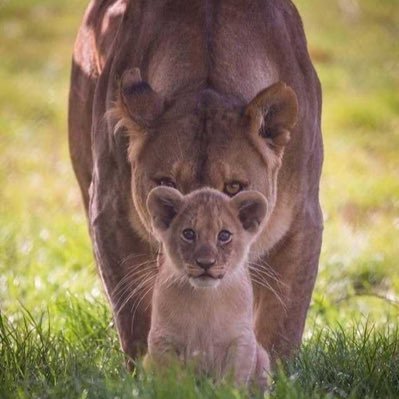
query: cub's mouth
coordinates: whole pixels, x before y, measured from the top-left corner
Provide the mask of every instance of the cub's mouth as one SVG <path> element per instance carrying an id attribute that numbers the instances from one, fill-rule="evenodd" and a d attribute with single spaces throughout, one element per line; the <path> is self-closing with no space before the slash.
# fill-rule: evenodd
<path id="1" fill-rule="evenodd" d="M 219 275 L 215 277 L 205 272 L 205 273 L 202 274 L 198 276 L 189 276 L 189 283 L 195 288 L 214 288 L 218 287 L 223 277 L 223 275 Z"/>

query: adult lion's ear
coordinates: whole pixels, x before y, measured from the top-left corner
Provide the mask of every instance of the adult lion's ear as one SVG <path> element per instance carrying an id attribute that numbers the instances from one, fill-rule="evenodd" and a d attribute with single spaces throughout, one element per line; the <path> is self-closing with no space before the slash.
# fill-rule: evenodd
<path id="1" fill-rule="evenodd" d="M 245 116 L 249 119 L 251 126 L 251 131 L 265 139 L 269 145 L 280 149 L 288 143 L 290 139 L 290 134 L 297 121 L 298 113 L 298 106 L 297 97 L 293 89 L 289 86 L 282 82 L 278 82 L 259 92 L 256 96 L 245 108 Z"/>
<path id="2" fill-rule="evenodd" d="M 164 109 L 164 101 L 161 95 L 154 91 L 150 85 L 145 81 L 142 80 L 140 70 L 137 68 L 133 68 L 125 71 L 122 76 L 120 84 L 120 98 L 123 111 L 137 124 L 144 127 L 149 125 L 161 115 Z"/>
<path id="3" fill-rule="evenodd" d="M 247 231 L 254 234 L 258 232 L 259 228 L 265 219 L 267 212 L 267 201 L 264 196 L 260 193 L 256 191 L 243 191 L 231 198 L 231 204 L 235 207 L 238 212 L 238 216 L 243 227 Z"/>
<path id="4" fill-rule="evenodd" d="M 149 194 L 147 200 L 147 208 L 151 217 L 153 227 L 158 230 L 163 231 L 167 230 L 178 212 L 183 203 L 183 195 L 176 189 L 169 187 L 155 187 Z"/>

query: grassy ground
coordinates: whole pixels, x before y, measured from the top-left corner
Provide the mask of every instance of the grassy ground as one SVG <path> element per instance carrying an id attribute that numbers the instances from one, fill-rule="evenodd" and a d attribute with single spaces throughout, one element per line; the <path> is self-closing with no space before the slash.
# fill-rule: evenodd
<path id="1" fill-rule="evenodd" d="M 248 396 L 226 385 L 215 388 L 208 380 L 196 380 L 188 373 L 172 371 L 168 378 L 155 378 L 140 371 L 133 377 L 124 370 L 115 332 L 110 325 L 111 318 L 95 270 L 79 195 L 69 162 L 66 139 L 66 101 L 71 50 L 76 30 L 86 4 L 86 0 L 15 0 L 0 2 L 0 332 L 0 398 L 60 397 L 75 398 L 227 398 Z M 321 78 L 324 90 L 324 111 L 323 120 L 326 158 L 322 186 L 322 198 L 326 224 L 320 271 L 307 325 L 305 343 L 298 357 L 275 372 L 272 396 L 278 398 L 342 397 L 365 398 L 399 397 L 399 343 L 397 325 L 399 302 L 398 234 L 399 224 L 399 167 L 397 161 L 399 142 L 399 7 L 397 0 L 297 0 L 296 4 L 303 16 L 311 53 Z"/>

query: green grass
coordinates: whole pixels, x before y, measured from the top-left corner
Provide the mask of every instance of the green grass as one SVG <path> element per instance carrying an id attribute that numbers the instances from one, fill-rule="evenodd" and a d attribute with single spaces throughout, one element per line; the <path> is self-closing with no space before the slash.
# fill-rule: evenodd
<path id="1" fill-rule="evenodd" d="M 108 308 L 101 302 L 91 303 L 71 296 L 56 303 L 52 313 L 47 312 L 35 317 L 26 308 L 19 311 L 21 317 L 17 322 L 0 315 L 0 335 L 2 344 L 0 348 L 0 398 L 48 397 L 89 398 L 193 398 L 250 398 L 248 393 L 237 390 L 227 383 L 216 385 L 208 379 L 195 377 L 191 372 L 180 368 L 173 368 L 162 376 L 144 372 L 139 365 L 135 374 L 129 374 L 123 366 L 123 356 L 119 349 L 116 334 L 110 323 Z M 397 328 L 376 329 L 367 323 L 349 328 L 338 326 L 335 330 L 321 329 L 306 341 L 300 353 L 289 363 L 280 365 L 275 373 L 269 396 L 273 398 L 330 398 L 334 397 L 367 398 L 384 398 L 395 397 L 399 391 L 399 337 Z M 261 396 L 254 394 L 254 398 Z"/>
<path id="2" fill-rule="evenodd" d="M 138 370 L 135 376 L 127 373 L 94 264 L 80 197 L 68 157 L 66 134 L 66 109 L 70 60 L 74 37 L 87 0 L 13 0 L 0 3 L 0 398 L 198 398 L 242 398 L 248 396 L 226 384 L 215 387 L 210 380 L 198 380 L 184 370 L 172 370 L 170 376 L 162 378 L 149 375 Z M 297 5 L 303 17 L 311 53 L 322 82 L 324 93 L 323 127 L 325 146 L 325 162 L 321 191 L 325 220 L 325 234 L 319 274 L 306 328 L 304 345 L 297 357 L 276 371 L 271 396 L 277 398 L 376 398 L 399 397 L 398 315 L 399 311 L 399 244 L 399 165 L 397 161 L 399 144 L 399 3 L 395 0 L 297 0 Z"/>

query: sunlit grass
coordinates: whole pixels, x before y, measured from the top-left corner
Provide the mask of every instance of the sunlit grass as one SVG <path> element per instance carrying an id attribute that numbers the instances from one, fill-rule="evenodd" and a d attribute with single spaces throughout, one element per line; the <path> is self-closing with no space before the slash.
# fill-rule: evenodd
<path id="1" fill-rule="evenodd" d="M 102 303 L 84 301 L 70 296 L 64 300 L 55 302 L 52 311 L 35 316 L 25 309 L 18 311 L 19 317 L 13 320 L 0 315 L 0 398 L 58 397 L 79 398 L 160 398 L 180 399 L 194 398 L 260 398 L 260 395 L 235 388 L 227 382 L 215 384 L 209 379 L 193 375 L 191 370 L 173 367 L 162 373 L 144 372 L 139 363 L 135 374 L 129 374 L 123 365 L 123 355 L 119 349 L 116 334 L 110 323 L 108 308 Z M 394 398 L 399 389 L 399 338 L 397 329 L 388 327 L 376 329 L 369 323 L 344 328 L 336 325 L 335 330 L 322 329 L 307 340 L 299 354 L 289 363 L 279 365 L 271 381 L 268 397 L 285 399 L 290 398 L 331 398 L 335 397 L 366 398 Z"/>
<path id="2" fill-rule="evenodd" d="M 325 230 L 320 275 L 315 293 L 316 303 L 321 298 L 331 307 L 341 307 L 333 322 L 368 314 L 372 312 L 378 322 L 397 314 L 398 307 L 368 295 L 358 296 L 359 293 L 385 295 L 397 303 L 399 272 L 397 265 L 399 250 L 397 243 L 399 206 L 399 167 L 397 161 L 397 149 L 399 145 L 399 77 L 394 66 L 398 64 L 399 45 L 396 39 L 398 31 L 398 5 L 393 1 L 383 1 L 377 4 L 370 0 L 357 1 L 318 2 L 300 2 L 308 28 L 310 49 L 314 57 L 324 90 L 323 128 L 325 148 L 325 160 L 321 190 L 322 203 L 325 214 Z M 352 298 L 345 301 L 343 310 L 342 298 Z"/>

